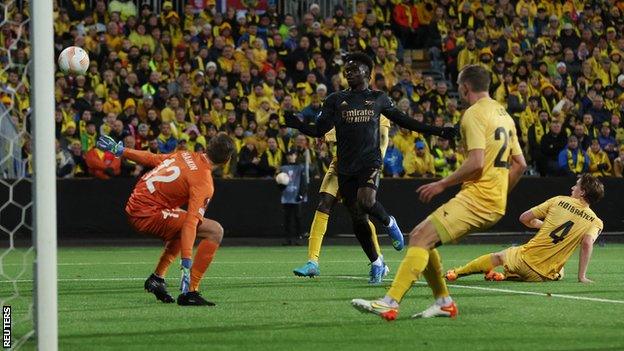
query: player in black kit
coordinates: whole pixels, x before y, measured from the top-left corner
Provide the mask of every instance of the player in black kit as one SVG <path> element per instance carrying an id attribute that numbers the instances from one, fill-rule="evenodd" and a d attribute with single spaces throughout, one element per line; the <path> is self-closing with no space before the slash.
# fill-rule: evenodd
<path id="1" fill-rule="evenodd" d="M 379 126 L 381 114 L 402 127 L 410 130 L 437 135 L 450 139 L 455 136 L 455 128 L 441 128 L 428 125 L 411 118 L 397 109 L 392 101 L 384 92 L 368 89 L 373 63 L 370 57 L 360 52 L 347 55 L 344 73 L 349 89 L 330 94 L 325 100 L 315 124 L 305 124 L 291 112 L 285 113 L 286 123 L 289 127 L 295 128 L 312 137 L 321 137 L 332 128 L 336 128 L 338 175 L 339 191 L 352 218 L 354 229 L 360 225 L 367 226 L 367 214 L 375 218 L 387 227 L 395 247 L 403 248 L 404 243 L 403 235 L 394 217 L 390 216 L 376 199 L 376 195 L 382 163 L 380 148 Z M 370 235 L 358 235 L 359 230 L 354 230 L 364 250 L 373 247 Z"/>

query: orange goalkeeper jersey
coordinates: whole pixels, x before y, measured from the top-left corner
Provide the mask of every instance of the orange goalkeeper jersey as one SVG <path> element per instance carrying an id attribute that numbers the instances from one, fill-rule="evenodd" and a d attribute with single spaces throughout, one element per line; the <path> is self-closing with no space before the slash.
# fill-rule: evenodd
<path id="1" fill-rule="evenodd" d="M 214 192 L 214 188 L 211 171 L 212 165 L 205 154 L 184 151 L 171 154 L 153 154 L 149 152 L 125 149 L 123 156 L 143 165 L 155 168 L 143 176 L 137 184 L 126 206 L 126 212 L 132 217 L 141 217 L 160 216 L 163 210 L 174 209 L 187 204 L 187 218 L 181 234 L 182 244 L 182 258 L 190 257 L 192 246 L 195 239 L 197 226 L 203 219 L 204 212 Z"/>

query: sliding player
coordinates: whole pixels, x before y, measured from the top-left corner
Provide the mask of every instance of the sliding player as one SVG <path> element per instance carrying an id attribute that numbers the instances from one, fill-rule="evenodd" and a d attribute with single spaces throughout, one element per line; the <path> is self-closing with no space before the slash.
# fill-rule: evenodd
<path id="1" fill-rule="evenodd" d="M 371 241 L 370 231 L 357 228 L 368 228 L 368 215 L 375 218 L 387 227 L 396 248 L 401 249 L 403 245 L 403 235 L 394 217 L 389 215 L 379 201 L 375 200 L 382 162 L 380 148 L 380 114 L 407 129 L 440 135 L 446 138 L 454 138 L 455 128 L 441 128 L 427 125 L 409 117 L 396 108 L 385 92 L 368 89 L 368 84 L 373 66 L 372 58 L 360 52 L 347 55 L 344 73 L 350 89 L 333 93 L 328 96 L 314 125 L 305 124 L 290 112 L 285 115 L 287 125 L 297 129 L 309 136 L 321 137 L 335 126 L 337 141 L 337 162 L 338 186 L 341 196 L 351 215 L 355 234 L 372 263 L 379 258 Z M 380 273 L 385 265 L 380 264 Z"/>
<path id="2" fill-rule="evenodd" d="M 441 206 L 412 230 L 406 255 L 399 267 L 391 287 L 384 298 L 371 301 L 360 299 L 352 299 L 352 305 L 359 310 L 376 314 L 387 320 L 395 320 L 398 314 L 399 303 L 415 281 L 423 274 L 433 292 L 435 303 L 424 311 L 413 316 L 417 318 L 442 317 L 455 317 L 459 311 L 450 296 L 443 275 L 440 257 L 435 247 L 442 244 L 458 240 L 466 234 L 492 226 L 504 215 L 508 191 L 513 188 L 526 167 L 525 161 L 517 137 L 514 122 L 503 107 L 489 96 L 490 75 L 481 65 L 469 65 L 460 72 L 458 79 L 459 94 L 470 106 L 463 115 L 461 125 L 462 140 L 468 153 L 466 159 L 459 169 L 441 180 L 421 186 L 418 190 L 421 201 L 427 203 L 435 196 L 451 186 L 463 183 L 461 191 L 452 199 Z"/>
<path id="3" fill-rule="evenodd" d="M 176 301 L 180 305 L 203 305 L 214 306 L 214 303 L 205 300 L 198 291 L 200 281 L 211 262 L 223 236 L 223 229 L 218 222 L 204 218 L 204 212 L 214 192 L 211 170 L 214 166 L 227 163 L 234 150 L 233 140 L 224 133 L 220 133 L 208 142 L 206 154 L 183 151 L 171 154 L 156 154 L 124 148 L 122 142 L 116 143 L 111 137 L 101 136 L 97 144 L 98 148 L 114 153 L 118 157 L 122 156 L 148 167 L 156 167 L 139 180 L 126 206 L 126 211 L 130 223 L 136 231 L 157 236 L 165 242 L 165 247 L 155 271 L 145 282 L 145 288 L 163 302 L 170 303 L 175 302 L 167 291 L 164 277 L 169 266 L 181 252 L 182 277 L 181 282 L 181 293 Z M 197 235 L 201 238 L 195 257 L 195 263 L 191 260 L 193 245 Z M 187 211 L 178 208 L 187 204 Z"/>
<path id="4" fill-rule="evenodd" d="M 477 273 L 486 273 L 486 280 L 515 280 L 531 282 L 537 282 L 557 280 L 562 279 L 562 269 L 576 247 L 580 244 L 579 260 L 578 281 L 584 283 L 592 282 L 586 276 L 587 268 L 590 260 L 594 242 L 603 228 L 603 223 L 589 207 L 601 199 L 604 194 L 603 184 L 595 177 L 585 173 L 572 188 L 572 196 L 560 196 L 554 197 L 522 214 L 519 220 L 529 228 L 539 229 L 536 235 L 527 243 L 521 246 L 509 248 L 501 252 L 484 255 L 461 267 L 450 270 L 446 273 L 447 280 L 453 281 L 460 277 Z M 505 274 L 500 273 L 492 270 L 498 266 L 504 266 Z"/>

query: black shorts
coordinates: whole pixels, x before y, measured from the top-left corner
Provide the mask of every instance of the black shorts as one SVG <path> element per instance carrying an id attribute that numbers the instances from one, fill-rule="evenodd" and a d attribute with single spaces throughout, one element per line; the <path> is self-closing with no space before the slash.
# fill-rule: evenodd
<path id="1" fill-rule="evenodd" d="M 339 192 L 344 202 L 348 206 L 357 202 L 357 193 L 358 189 L 368 187 L 377 190 L 379 184 L 380 174 L 381 174 L 379 169 L 365 169 L 353 175 L 338 174 L 338 178 Z"/>

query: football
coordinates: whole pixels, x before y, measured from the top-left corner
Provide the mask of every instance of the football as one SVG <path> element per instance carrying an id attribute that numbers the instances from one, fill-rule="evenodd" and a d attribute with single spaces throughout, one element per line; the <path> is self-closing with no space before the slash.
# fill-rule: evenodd
<path id="1" fill-rule="evenodd" d="M 58 58 L 58 65 L 60 70 L 65 73 L 80 75 L 84 75 L 87 71 L 89 67 L 90 60 L 87 52 L 83 49 L 76 46 L 68 47 L 62 51 Z"/>
<path id="2" fill-rule="evenodd" d="M 290 179 L 287 173 L 282 172 L 282 173 L 277 174 L 275 178 L 276 182 L 281 185 L 286 185 L 289 183 Z"/>

